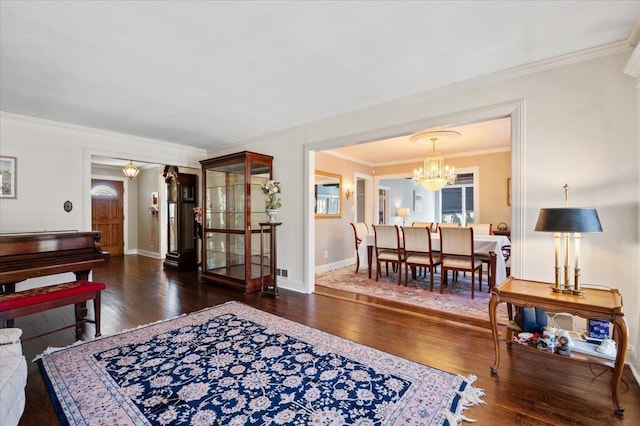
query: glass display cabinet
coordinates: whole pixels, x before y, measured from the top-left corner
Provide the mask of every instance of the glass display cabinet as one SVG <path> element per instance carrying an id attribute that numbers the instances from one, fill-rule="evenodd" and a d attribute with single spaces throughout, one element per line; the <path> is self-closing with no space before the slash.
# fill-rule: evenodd
<path id="1" fill-rule="evenodd" d="M 165 268 L 171 268 L 183 271 L 196 271 L 197 265 L 194 208 L 196 204 L 196 194 L 197 176 L 193 174 L 186 174 L 182 173 L 170 177 L 167 183 L 167 251 L 164 263 Z"/>
<path id="2" fill-rule="evenodd" d="M 203 182 L 202 280 L 225 285 L 250 293 L 260 290 L 261 276 L 261 266 L 270 256 L 268 250 L 261 255 L 260 223 L 266 220 L 264 195 L 261 190 L 262 183 L 272 179 L 272 156 L 245 151 L 238 153 L 201 161 Z M 266 275 L 271 273 L 268 269 L 262 272 Z"/>

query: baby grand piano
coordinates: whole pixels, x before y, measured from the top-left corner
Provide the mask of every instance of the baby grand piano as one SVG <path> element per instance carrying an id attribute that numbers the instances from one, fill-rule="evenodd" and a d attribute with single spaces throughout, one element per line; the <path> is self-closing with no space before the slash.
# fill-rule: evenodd
<path id="1" fill-rule="evenodd" d="M 0 294 L 15 292 L 15 284 L 26 279 L 69 272 L 73 272 L 78 280 L 88 280 L 88 275 L 93 268 L 103 265 L 108 259 L 109 253 L 101 250 L 100 243 L 100 232 L 94 231 L 86 232 L 68 231 L 48 232 L 27 233 L 0 233 Z"/>

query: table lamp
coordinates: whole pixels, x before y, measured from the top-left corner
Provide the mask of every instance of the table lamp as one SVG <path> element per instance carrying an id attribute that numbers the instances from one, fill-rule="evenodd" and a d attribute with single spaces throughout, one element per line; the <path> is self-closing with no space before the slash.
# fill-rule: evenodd
<path id="1" fill-rule="evenodd" d="M 408 208 L 398 208 L 396 211 L 396 216 L 404 218 L 403 219 L 403 226 L 405 226 L 405 222 L 407 217 L 410 216 L 410 209 Z"/>
<path id="2" fill-rule="evenodd" d="M 540 209 L 535 231 L 554 233 L 555 247 L 555 283 L 554 292 L 569 293 L 576 295 L 583 295 L 584 291 L 580 287 L 580 242 L 582 233 L 601 233 L 602 229 L 597 212 L 594 208 L 546 208 Z M 570 289 L 569 248 L 569 240 L 573 236 L 575 245 L 574 255 L 575 259 L 574 276 L 574 288 Z M 560 268 L 559 261 L 560 237 L 564 237 L 564 286 L 560 281 Z M 568 186 L 565 184 L 565 198 L 568 204 Z"/>

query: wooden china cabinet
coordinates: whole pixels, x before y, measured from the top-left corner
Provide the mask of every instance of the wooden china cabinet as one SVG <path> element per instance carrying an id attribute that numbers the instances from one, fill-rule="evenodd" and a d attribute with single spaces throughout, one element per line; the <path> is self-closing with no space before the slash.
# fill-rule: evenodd
<path id="1" fill-rule="evenodd" d="M 260 290 L 261 277 L 261 264 L 271 256 L 268 250 L 261 255 L 260 223 L 266 220 L 264 195 L 261 190 L 261 185 L 272 178 L 272 156 L 246 151 L 202 161 L 203 191 L 202 280 L 204 281 L 218 283 L 250 293 Z M 271 278 L 268 268 L 264 273 L 265 279 Z"/>
<path id="2" fill-rule="evenodd" d="M 168 247 L 164 263 L 165 268 L 171 268 L 183 271 L 193 271 L 197 270 L 195 223 L 194 209 L 196 202 L 197 175 L 179 173 L 175 176 L 169 177 L 167 183 L 167 212 L 168 216 L 167 235 Z"/>

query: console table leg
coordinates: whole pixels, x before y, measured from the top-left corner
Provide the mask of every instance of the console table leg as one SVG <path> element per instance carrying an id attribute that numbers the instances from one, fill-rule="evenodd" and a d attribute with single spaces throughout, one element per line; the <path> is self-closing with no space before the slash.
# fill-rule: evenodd
<path id="1" fill-rule="evenodd" d="M 499 350 L 499 338 L 497 328 L 497 320 L 496 309 L 499 302 L 498 298 L 495 293 L 493 293 L 489 303 L 488 311 L 489 309 L 490 322 L 491 326 L 494 345 L 495 354 L 495 358 L 494 365 L 490 368 L 492 373 L 496 375 L 498 368 L 500 359 Z"/>
<path id="2" fill-rule="evenodd" d="M 620 404 L 618 390 L 622 375 L 626 355 L 627 341 L 628 333 L 626 323 L 622 317 L 616 316 L 614 323 L 614 338 L 617 342 L 617 353 L 614 368 L 614 372 L 612 380 L 612 397 L 615 409 L 615 413 L 619 415 L 623 415 L 624 409 Z"/>

